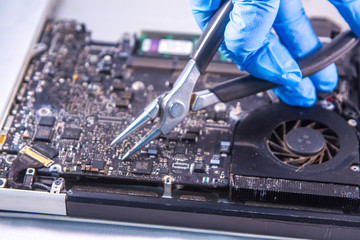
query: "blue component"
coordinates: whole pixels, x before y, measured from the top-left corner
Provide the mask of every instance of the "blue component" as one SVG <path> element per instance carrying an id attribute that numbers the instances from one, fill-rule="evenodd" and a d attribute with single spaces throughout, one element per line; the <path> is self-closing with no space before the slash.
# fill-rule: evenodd
<path id="1" fill-rule="evenodd" d="M 153 144 L 152 143 L 149 147 L 148 151 L 146 152 L 150 155 L 156 155 L 154 156 L 158 155 L 157 145 Z"/>
<path id="2" fill-rule="evenodd" d="M 220 165 L 220 156 L 218 155 L 213 155 L 210 161 L 210 165 L 218 165 L 216 166 Z"/>
<path id="3" fill-rule="evenodd" d="M 228 141 L 221 141 L 220 146 L 220 153 L 229 153 L 230 151 L 231 143 Z"/>

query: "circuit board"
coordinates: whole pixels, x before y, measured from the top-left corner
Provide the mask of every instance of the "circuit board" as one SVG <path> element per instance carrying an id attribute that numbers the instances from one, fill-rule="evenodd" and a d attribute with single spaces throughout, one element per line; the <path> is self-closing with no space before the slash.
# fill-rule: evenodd
<path id="1" fill-rule="evenodd" d="M 161 136 L 149 144 L 136 154 L 127 160 L 121 161 L 122 155 L 151 128 L 151 122 L 135 135 L 129 137 L 114 147 L 110 147 L 111 141 L 142 112 L 144 107 L 163 92 L 169 91 L 180 72 L 177 68 L 152 69 L 134 64 L 135 60 L 151 64 L 158 58 L 170 62 L 187 59 L 189 52 L 189 44 L 193 46 L 194 36 L 182 35 L 180 39 L 174 40 L 178 36 L 166 35 L 166 41 L 159 44 L 158 48 L 164 48 L 161 53 L 153 46 L 156 39 L 164 37 L 156 33 L 146 33 L 138 39 L 126 35 L 118 43 L 107 43 L 93 41 L 84 26 L 78 22 L 59 21 L 47 23 L 38 45 L 44 47 L 32 59 L 5 124 L 1 139 L 2 152 L 0 166 L 0 177 L 5 178 L 13 161 L 26 149 L 33 153 L 44 155 L 53 162 L 51 166 L 38 169 L 39 173 L 57 172 L 64 176 L 76 175 L 123 179 L 141 181 L 162 182 L 165 177 L 171 177 L 174 183 L 215 187 L 225 187 L 229 185 L 229 170 L 232 159 L 231 152 L 235 125 L 242 112 L 241 106 L 248 108 L 255 108 L 270 102 L 270 98 L 265 93 L 242 100 L 256 104 L 244 104 L 237 102 L 226 104 L 221 103 L 207 109 L 192 113 L 178 126 L 166 136 Z M 195 90 L 201 90 L 239 75 L 240 71 L 236 74 L 206 73 L 198 82 Z M 224 65 L 233 67 L 232 63 L 222 61 L 219 53 L 214 61 Z M 166 49 L 178 49 L 174 52 L 166 52 Z M 130 46 L 135 40 L 135 49 Z"/>

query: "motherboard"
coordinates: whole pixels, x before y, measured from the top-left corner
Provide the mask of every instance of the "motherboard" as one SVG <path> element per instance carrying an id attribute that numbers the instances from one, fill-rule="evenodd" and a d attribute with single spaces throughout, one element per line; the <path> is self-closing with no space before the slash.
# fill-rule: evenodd
<path id="1" fill-rule="evenodd" d="M 334 207 L 357 209 L 359 202 L 359 188 L 360 184 L 358 142 L 359 98 L 359 48 L 337 62 L 340 80 L 337 90 L 332 93 L 319 93 L 318 103 L 312 108 L 291 108 L 281 103 L 271 90 L 229 103 L 220 103 L 202 110 L 190 113 L 186 119 L 168 134 L 160 136 L 128 159 L 121 160 L 122 156 L 152 127 L 152 122 L 114 146 L 109 146 L 113 139 L 121 132 L 143 111 L 144 107 L 161 94 L 170 90 L 185 64 L 198 37 L 194 35 L 153 32 L 144 32 L 139 36 L 125 35 L 117 42 L 101 42 L 93 40 L 85 25 L 74 21 L 48 21 L 36 46 L 24 77 L 19 85 L 0 134 L 0 187 L 45 191 L 56 191 L 56 183 L 60 179 L 66 183 L 60 191 L 106 183 L 106 188 L 112 185 L 141 186 L 163 186 L 168 183 L 178 190 L 197 191 L 218 192 L 216 200 L 235 202 L 254 201 L 281 202 L 320 205 L 324 199 L 332 199 L 329 204 Z M 194 91 L 207 89 L 225 81 L 245 74 L 218 52 L 204 75 L 198 81 Z M 305 145 L 301 143 L 311 140 L 315 141 Z M 306 135 L 312 139 L 299 139 Z M 141 195 L 141 191 L 131 193 Z"/>
<path id="2" fill-rule="evenodd" d="M 6 123 L 7 134 L 3 135 L 2 150 L 7 155 L 2 155 L 3 178 L 7 173 L 4 168 L 25 148 L 42 153 L 54 161 L 48 171 L 60 171 L 64 174 L 99 176 L 123 179 L 162 182 L 165 176 L 171 176 L 174 182 L 184 184 L 206 185 L 214 187 L 229 186 L 229 169 L 232 141 L 232 135 L 236 121 L 230 122 L 229 112 L 236 111 L 236 104 L 228 105 L 220 104 L 209 111 L 201 111 L 190 114 L 183 123 L 166 136 L 161 136 L 128 160 L 122 161 L 121 156 L 151 127 L 150 123 L 136 135 L 131 136 L 116 146 L 110 147 L 111 141 L 136 117 L 141 113 L 146 105 L 162 93 L 171 89 L 172 85 L 180 71 L 175 69 L 154 70 L 131 65 L 133 49 L 130 48 L 131 40 L 128 35 L 117 43 L 104 43 L 92 41 L 83 24 L 72 22 L 56 22 L 47 24 L 39 44 L 46 46 L 46 50 L 34 57 L 30 64 L 23 82 L 16 97 L 16 102 Z M 193 36 L 185 36 L 185 39 L 171 39 L 177 36 L 162 36 L 158 33 L 144 34 L 141 38 L 141 48 L 137 50 L 137 55 L 150 62 L 157 60 L 151 57 L 151 45 L 146 51 L 146 46 L 156 39 L 164 37 L 167 42 L 159 43 L 170 48 L 174 45 L 179 49 L 174 54 L 180 59 L 186 58 L 189 53 L 187 45 L 192 49 L 195 40 Z M 230 77 L 217 74 L 208 74 L 198 82 L 197 89 L 205 89 Z M 165 53 L 167 58 L 171 61 L 169 53 Z"/>

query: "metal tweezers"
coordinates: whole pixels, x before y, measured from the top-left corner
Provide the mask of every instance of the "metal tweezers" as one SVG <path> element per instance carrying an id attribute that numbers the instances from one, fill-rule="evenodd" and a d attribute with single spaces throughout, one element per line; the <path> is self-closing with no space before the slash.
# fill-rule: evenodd
<path id="1" fill-rule="evenodd" d="M 144 112 L 137 118 L 119 135 L 112 141 L 111 146 L 123 139 L 131 133 L 137 130 L 143 126 L 150 120 L 157 119 L 156 123 L 147 134 L 121 158 L 124 160 L 161 134 L 167 134 L 173 129 L 187 116 L 189 111 L 196 111 L 219 102 L 227 102 L 238 99 L 271 89 L 280 86 L 271 82 L 248 75 L 230 80 L 213 87 L 209 89 L 197 92 L 193 92 L 194 87 L 199 77 L 206 69 L 216 52 L 218 48 L 223 41 L 225 28 L 229 20 L 229 14 L 233 7 L 232 1 L 226 1 L 214 15 L 199 39 L 187 64 L 175 82 L 172 89 L 168 92 L 162 94 L 145 107 Z M 339 35 L 326 45 L 316 52 L 297 61 L 304 77 L 308 76 L 313 74 L 337 60 L 356 45 L 359 41 L 356 35 L 350 30 Z"/>

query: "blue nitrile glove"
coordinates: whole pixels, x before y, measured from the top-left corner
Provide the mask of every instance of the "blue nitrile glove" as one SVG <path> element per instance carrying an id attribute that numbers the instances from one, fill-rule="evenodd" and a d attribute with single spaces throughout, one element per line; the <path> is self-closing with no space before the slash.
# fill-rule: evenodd
<path id="1" fill-rule="evenodd" d="M 233 10 L 230 14 L 230 21 L 225 30 L 225 42 L 220 46 L 220 51 L 238 65 L 241 70 L 245 70 L 255 77 L 262 78 L 285 86 L 274 89 L 275 93 L 285 102 L 290 105 L 305 106 L 312 106 L 316 100 L 316 89 L 323 91 L 332 91 L 336 86 L 338 78 L 335 65 L 331 65 L 308 78 L 302 80 L 301 71 L 294 60 L 312 53 L 320 48 L 321 44 L 317 38 L 303 10 L 300 0 L 233 0 L 234 6 Z M 360 0 L 330 0 L 348 22 L 353 31 L 360 36 Z M 205 27 L 213 14 L 219 7 L 221 0 L 190 0 L 194 16 L 201 29 Z M 277 32 L 279 39 L 270 32 L 272 25 Z"/>

